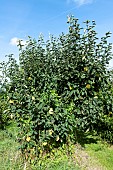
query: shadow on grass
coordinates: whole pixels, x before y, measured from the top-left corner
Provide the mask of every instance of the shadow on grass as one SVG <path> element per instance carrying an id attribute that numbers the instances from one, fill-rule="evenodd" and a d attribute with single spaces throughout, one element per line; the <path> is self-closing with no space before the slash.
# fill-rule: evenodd
<path id="1" fill-rule="evenodd" d="M 99 139 L 100 138 L 92 133 L 94 132 L 90 133 L 92 132 L 88 133 L 78 132 L 77 131 L 76 140 L 82 147 L 85 147 L 85 144 L 89 144 L 93 143 L 97 144 L 97 143 Z"/>

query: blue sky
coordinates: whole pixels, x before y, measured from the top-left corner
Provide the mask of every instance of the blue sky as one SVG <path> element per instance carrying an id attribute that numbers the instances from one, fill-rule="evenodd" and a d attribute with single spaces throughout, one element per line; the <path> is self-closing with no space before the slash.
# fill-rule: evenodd
<path id="1" fill-rule="evenodd" d="M 88 19 L 89 20 L 95 20 L 96 22 L 96 30 L 98 33 L 98 37 L 104 36 L 105 33 L 109 31 L 113 32 L 113 0 L 0 0 L 0 61 L 6 60 L 4 56 L 10 54 L 14 54 L 17 59 L 18 57 L 18 49 L 16 46 L 17 40 L 20 39 L 26 40 L 28 35 L 29 36 L 38 39 L 39 34 L 42 32 L 46 40 L 47 39 L 49 38 L 49 33 L 53 34 L 53 35 L 57 36 L 62 33 L 60 32 L 64 32 L 66 33 L 68 29 L 67 20 L 67 15 L 72 14 L 77 18 L 79 18 L 80 23 Z M 112 42 L 113 44 L 113 34 L 111 38 L 110 37 L 110 42 Z M 110 66 L 113 67 L 113 60 L 111 63 L 110 61 Z"/>

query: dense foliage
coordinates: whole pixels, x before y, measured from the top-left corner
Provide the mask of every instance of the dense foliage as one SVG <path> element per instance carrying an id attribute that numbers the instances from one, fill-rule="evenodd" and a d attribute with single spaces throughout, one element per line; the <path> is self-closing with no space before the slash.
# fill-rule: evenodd
<path id="1" fill-rule="evenodd" d="M 105 127 L 104 131 L 113 131 L 113 126 L 107 124 L 108 119 L 112 117 L 112 97 L 108 93 L 111 86 L 110 74 L 107 67 L 112 56 L 111 50 L 112 46 L 107 40 L 110 35 L 110 32 L 106 33 L 100 40 L 97 38 L 97 34 L 95 30 L 95 22 L 85 21 L 85 28 L 81 28 L 77 19 L 72 16 L 68 18 L 69 28 L 69 32 L 66 34 L 62 33 L 57 39 L 52 34 L 50 38 L 46 43 L 41 35 L 38 41 L 29 37 L 26 46 L 22 47 L 20 40 L 19 44 L 20 50 L 19 63 L 11 56 L 9 56 L 9 61 L 4 65 L 5 75 L 10 81 L 6 82 L 7 96 L 7 101 L 9 102 L 10 112 L 17 122 L 20 129 L 18 136 L 18 138 L 21 144 L 21 148 L 27 159 L 28 157 L 32 158 L 33 154 L 38 154 L 42 152 L 42 150 L 49 150 L 54 147 L 57 147 L 67 142 L 72 139 L 77 140 L 77 132 L 81 131 L 82 132 L 91 131 L 95 130 L 98 134 L 101 131 L 97 128 L 101 129 Z M 108 138 L 113 142 L 113 135 L 111 134 Z M 107 135 L 103 136 L 107 138 Z"/>
<path id="2" fill-rule="evenodd" d="M 7 111 L 9 110 L 7 110 L 8 108 L 7 102 L 6 99 L 7 101 L 6 97 L 6 93 L 2 87 L 2 83 L 1 85 L 0 90 L 0 129 L 4 129 L 6 126 L 7 125 L 8 125 L 10 119 L 9 115 Z"/>

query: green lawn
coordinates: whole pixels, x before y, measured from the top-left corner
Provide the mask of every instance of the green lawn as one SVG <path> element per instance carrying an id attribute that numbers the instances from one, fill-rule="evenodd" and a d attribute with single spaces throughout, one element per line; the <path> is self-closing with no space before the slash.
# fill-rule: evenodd
<path id="1" fill-rule="evenodd" d="M 34 166 L 32 166 L 32 167 L 27 164 L 24 163 L 22 158 L 20 155 L 18 148 L 18 144 L 16 141 L 16 136 L 18 128 L 16 126 L 12 125 L 13 126 L 9 126 L 6 130 L 0 130 L 0 170 L 37 170 L 80 170 L 80 168 L 76 164 L 62 149 L 58 150 L 56 150 L 55 154 L 49 158 L 44 159 L 40 162 L 40 161 Z M 40 167 L 39 165 L 40 164 Z"/>
<path id="2" fill-rule="evenodd" d="M 18 149 L 18 144 L 16 141 L 16 136 L 18 129 L 15 125 L 11 125 L 5 130 L 0 130 L 0 170 L 87 170 L 88 168 L 92 170 L 97 167 L 97 170 L 112 170 L 113 168 L 113 146 L 109 146 L 108 144 L 97 139 L 92 140 L 92 136 L 91 139 L 89 136 L 90 142 L 89 143 L 86 139 L 86 145 L 84 142 L 84 146 L 80 147 L 82 146 L 79 144 L 73 145 L 71 151 L 72 149 L 72 154 L 67 154 L 66 148 L 63 149 L 61 148 L 54 150 L 54 154 L 52 156 L 52 154 L 48 157 L 44 158 L 38 162 L 37 162 L 35 166 L 28 166 L 28 164 L 23 162 L 23 160 Z"/>
<path id="3" fill-rule="evenodd" d="M 17 130 L 16 126 L 12 126 L 10 127 L 6 130 L 0 130 L 0 170 L 15 170 L 19 169 L 18 170 L 22 169 L 23 166 L 22 166 L 20 158 L 18 149 L 18 145 L 16 141 L 16 130 Z"/>
<path id="4" fill-rule="evenodd" d="M 91 143 L 92 144 L 87 144 L 85 145 L 86 149 L 86 150 L 92 158 L 96 159 L 104 168 L 104 169 L 109 170 L 113 170 L 113 146 L 110 146 L 104 142 L 105 143 L 98 141 L 97 144 Z"/>

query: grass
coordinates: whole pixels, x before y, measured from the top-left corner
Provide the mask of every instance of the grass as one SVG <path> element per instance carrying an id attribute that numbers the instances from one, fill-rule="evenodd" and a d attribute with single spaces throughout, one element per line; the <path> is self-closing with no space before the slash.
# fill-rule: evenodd
<path id="1" fill-rule="evenodd" d="M 0 133 L 0 170 L 16 170 L 16 169 L 20 170 L 22 165 L 20 163 L 21 161 L 20 160 L 18 148 L 18 143 L 16 141 L 16 130 L 17 130 L 16 126 L 11 126 L 6 130 L 1 130 Z"/>
<path id="2" fill-rule="evenodd" d="M 11 125 L 5 130 L 0 130 L 0 170 L 80 170 L 79 166 L 77 165 L 75 161 L 67 155 L 67 153 L 60 148 L 59 150 L 55 150 L 55 153 L 49 157 L 48 158 L 46 157 L 39 161 L 36 165 L 31 167 L 28 163 L 26 164 L 24 163 L 19 151 L 18 148 L 19 145 L 18 144 L 16 141 L 16 136 L 18 129 L 16 126 L 17 125 Z"/>
<path id="3" fill-rule="evenodd" d="M 106 142 L 99 141 L 95 144 L 96 143 L 86 144 L 85 146 L 86 150 L 92 158 L 98 160 L 99 164 L 101 164 L 105 170 L 113 170 L 113 146 L 108 145 Z"/>
<path id="4" fill-rule="evenodd" d="M 95 137 L 89 136 L 84 139 L 82 145 L 78 144 L 74 145 L 71 145 L 71 152 L 69 153 L 67 152 L 66 147 L 62 148 L 56 149 L 53 151 L 55 152 L 50 155 L 46 155 L 33 166 L 31 166 L 27 163 L 23 162 L 23 159 L 18 149 L 18 144 L 16 141 L 16 136 L 18 129 L 15 125 L 11 125 L 5 130 L 0 130 L 0 170 L 95 170 L 93 169 L 100 170 L 112 170 L 113 168 L 113 146 L 108 145 L 107 143 L 102 141 L 97 137 Z"/>

